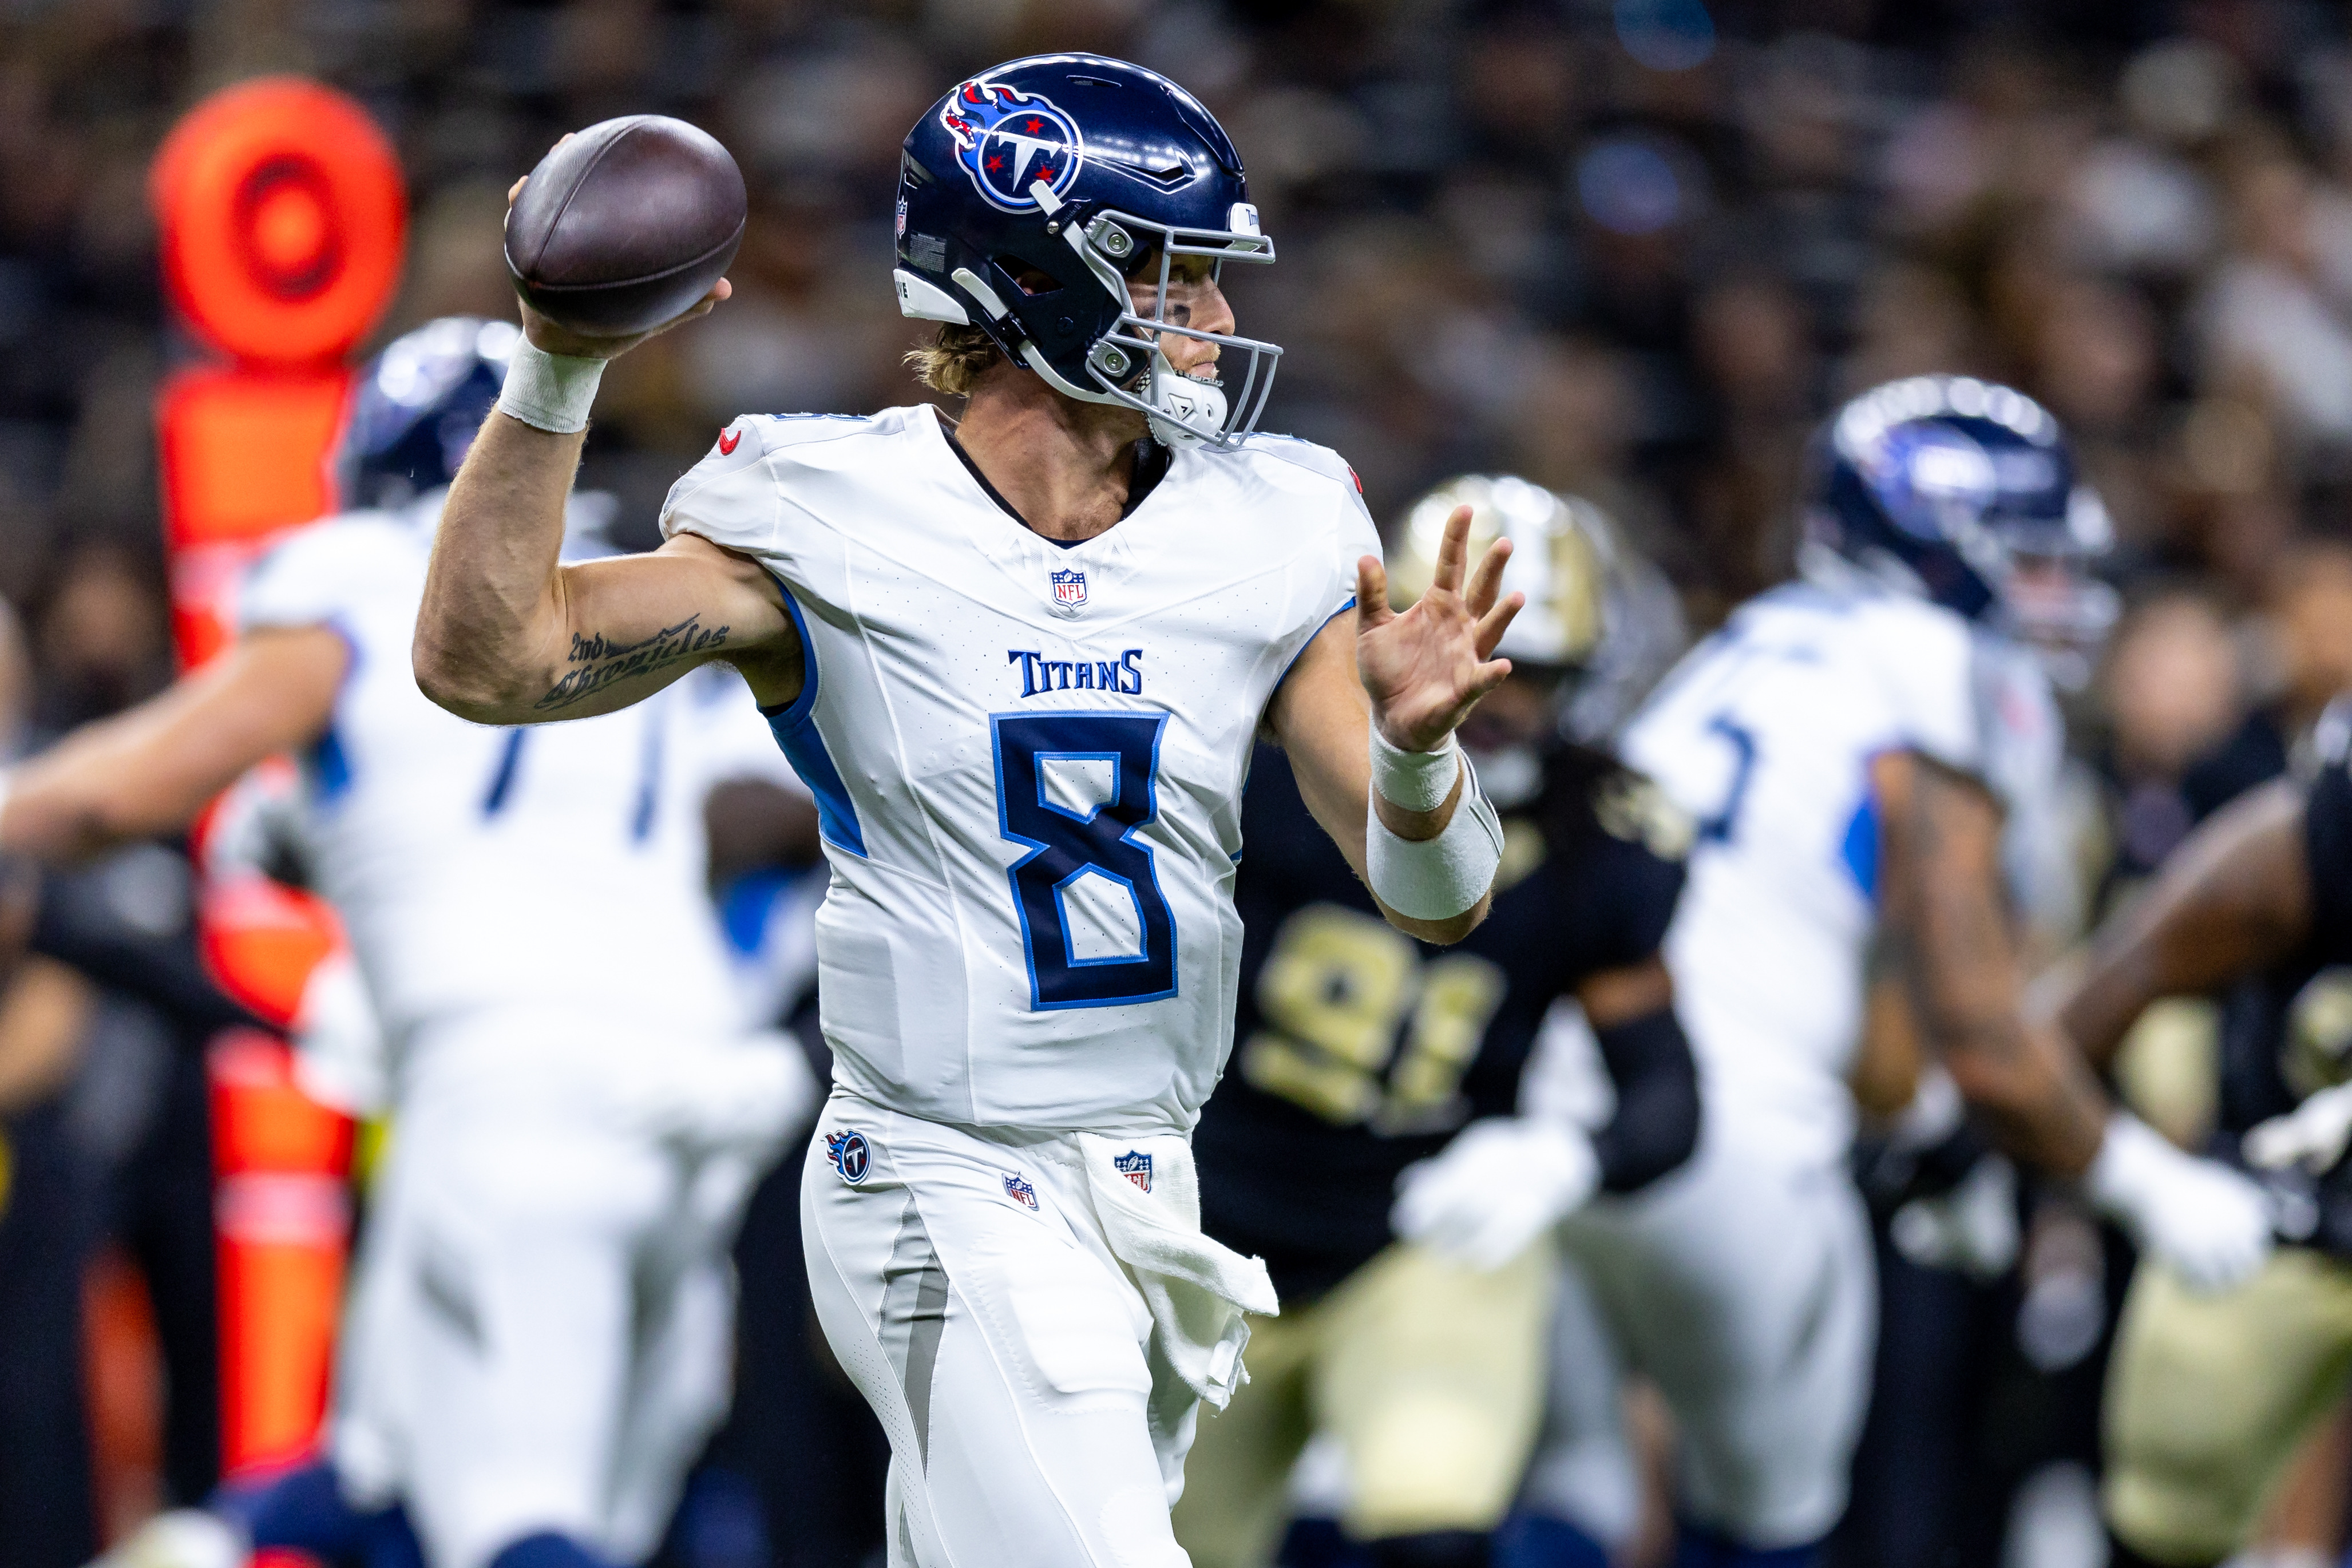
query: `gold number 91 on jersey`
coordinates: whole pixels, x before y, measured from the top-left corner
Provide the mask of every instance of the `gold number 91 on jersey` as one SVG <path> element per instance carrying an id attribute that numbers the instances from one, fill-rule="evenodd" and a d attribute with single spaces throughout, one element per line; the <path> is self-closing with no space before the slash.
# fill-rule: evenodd
<path id="1" fill-rule="evenodd" d="M 1476 955 L 1452 952 L 1423 962 L 1414 942 L 1375 916 L 1328 904 L 1310 904 L 1284 921 L 1257 980 L 1257 1002 L 1265 1025 L 1244 1044 L 1239 1063 L 1245 1080 L 1339 1125 L 1366 1124 L 1383 1136 L 1445 1131 L 1465 1121 L 1469 1110 L 1459 1086 L 1505 994 L 1507 981 L 1500 967 Z"/>

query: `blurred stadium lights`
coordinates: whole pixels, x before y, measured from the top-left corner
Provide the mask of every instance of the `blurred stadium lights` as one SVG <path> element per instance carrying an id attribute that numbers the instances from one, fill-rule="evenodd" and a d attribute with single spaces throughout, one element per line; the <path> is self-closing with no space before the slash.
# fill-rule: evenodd
<path id="1" fill-rule="evenodd" d="M 1686 70 L 1705 63 L 1716 52 L 1717 28 L 1702 0 L 1614 0 L 1613 17 L 1617 39 L 1636 62 L 1651 69 L 1664 72 Z"/>
<path id="2" fill-rule="evenodd" d="M 1650 136 L 1622 135 L 1599 141 L 1587 149 L 1576 163 L 1575 184 L 1583 209 L 1595 223 L 1612 233 L 1629 237 L 1648 236 L 1672 226 L 1687 216 L 1685 193 L 1672 159 Z"/>

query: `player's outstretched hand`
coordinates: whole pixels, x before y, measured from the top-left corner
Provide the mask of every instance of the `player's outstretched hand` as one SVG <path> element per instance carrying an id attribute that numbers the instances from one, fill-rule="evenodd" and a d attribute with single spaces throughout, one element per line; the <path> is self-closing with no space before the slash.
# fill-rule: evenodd
<path id="1" fill-rule="evenodd" d="M 1408 752 L 1437 749 L 1481 698 L 1509 676 L 1511 662 L 1491 657 L 1505 630 L 1525 602 L 1520 593 L 1498 598 L 1500 580 L 1512 546 L 1507 539 L 1496 541 L 1464 581 L 1472 510 L 1466 506 L 1456 509 L 1445 523 L 1431 587 L 1402 614 L 1391 609 L 1384 567 L 1376 556 L 1360 559 L 1357 595 L 1357 655 L 1360 676 L 1371 701 L 1374 722 L 1390 743 Z"/>
<path id="2" fill-rule="evenodd" d="M 722 277 L 702 299 L 677 317 L 647 331 L 611 337 L 584 334 L 562 326 L 531 306 L 527 300 L 519 300 L 522 328 L 529 342 L 547 353 L 580 358 L 613 359 L 655 336 L 709 313 L 719 303 L 731 297 L 731 283 Z M 516 179 L 506 195 L 510 209 L 530 180 L 528 175 Z M 556 142 L 557 147 L 573 137 L 568 132 Z"/>

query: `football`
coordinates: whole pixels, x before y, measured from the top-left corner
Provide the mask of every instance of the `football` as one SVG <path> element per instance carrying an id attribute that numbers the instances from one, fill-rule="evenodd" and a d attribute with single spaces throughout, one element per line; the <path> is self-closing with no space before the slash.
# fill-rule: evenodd
<path id="1" fill-rule="evenodd" d="M 509 211 L 505 226 L 505 257 L 517 289 L 527 303 L 568 329 L 590 336 L 616 336 L 647 331 L 678 315 L 708 292 L 735 257 L 743 237 L 747 215 L 746 184 L 733 158 L 717 140 L 692 124 L 662 115 L 635 115 L 600 121 L 561 143 L 541 159 Z"/>

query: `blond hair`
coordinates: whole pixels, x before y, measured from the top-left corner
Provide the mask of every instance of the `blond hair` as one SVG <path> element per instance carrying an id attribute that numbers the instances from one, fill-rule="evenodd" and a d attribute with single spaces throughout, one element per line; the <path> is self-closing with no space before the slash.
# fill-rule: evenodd
<path id="1" fill-rule="evenodd" d="M 908 351 L 903 358 L 925 387 L 956 397 L 969 395 L 982 375 L 1002 358 L 999 349 L 982 328 L 967 324 L 941 323 L 931 344 Z"/>

